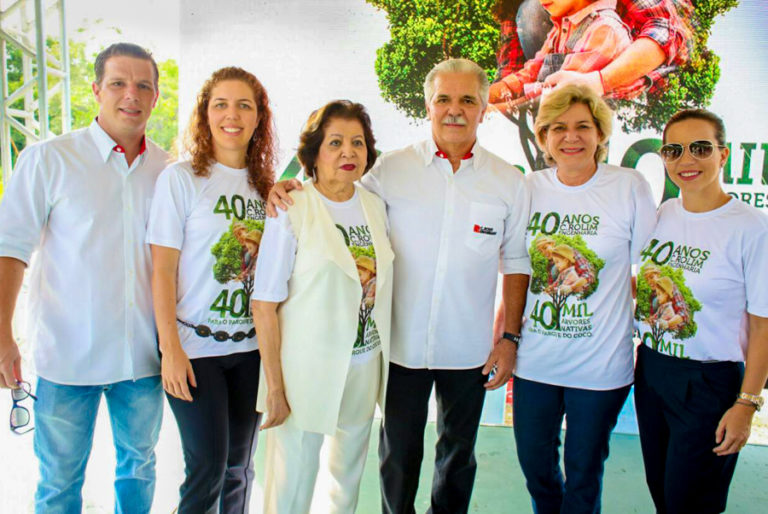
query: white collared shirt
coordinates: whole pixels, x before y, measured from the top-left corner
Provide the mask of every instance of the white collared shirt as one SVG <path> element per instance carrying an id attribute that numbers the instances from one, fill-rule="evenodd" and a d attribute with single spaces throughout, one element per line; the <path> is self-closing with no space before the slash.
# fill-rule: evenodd
<path id="1" fill-rule="evenodd" d="M 363 177 L 362 183 L 386 202 L 390 225 L 390 240 L 395 254 L 391 362 L 410 368 L 450 369 L 467 369 L 481 366 L 486 362 L 492 347 L 493 310 L 499 272 L 506 274 L 530 274 L 530 266 L 525 244 L 525 230 L 529 209 L 529 197 L 521 171 L 476 144 L 473 149 L 473 156 L 461 161 L 460 168 L 454 173 L 448 160 L 436 156 L 437 147 L 431 139 L 424 142 L 381 155 L 373 169 Z"/>
<path id="2" fill-rule="evenodd" d="M 26 148 L 19 157 L 14 174 L 0 204 L 0 256 L 15 258 L 29 264 L 34 250 L 39 250 L 32 262 L 29 286 L 28 336 L 34 345 L 34 357 L 38 375 L 56 383 L 75 385 L 99 385 L 157 375 L 160 371 L 150 290 L 151 265 L 149 247 L 145 242 L 145 232 L 155 180 L 167 161 L 167 154 L 151 142 L 130 166 L 114 142 L 95 121 L 88 127 Z"/>

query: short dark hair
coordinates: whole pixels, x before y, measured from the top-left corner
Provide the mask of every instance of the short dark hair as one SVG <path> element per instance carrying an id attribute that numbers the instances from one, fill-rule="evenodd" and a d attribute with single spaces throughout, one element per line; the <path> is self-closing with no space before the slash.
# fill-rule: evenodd
<path id="1" fill-rule="evenodd" d="M 375 139 L 372 131 L 370 118 L 364 105 L 346 100 L 336 100 L 330 102 L 311 114 L 300 136 L 300 141 L 297 153 L 298 159 L 304 169 L 305 176 L 316 179 L 316 172 L 315 165 L 318 153 L 325 136 L 325 128 L 332 119 L 358 120 L 362 126 L 367 150 L 367 160 L 364 174 L 373 166 L 377 158 L 377 153 L 375 147 Z"/>
<path id="2" fill-rule="evenodd" d="M 664 128 L 662 141 L 666 144 L 666 135 L 669 127 L 675 123 L 691 119 L 702 120 L 711 123 L 715 130 L 715 136 L 717 144 L 724 146 L 726 145 L 726 134 L 724 122 L 719 116 L 708 110 L 699 108 L 695 109 L 688 109 L 679 111 L 671 116 Z"/>
<path id="3" fill-rule="evenodd" d="M 105 64 L 109 58 L 119 56 L 126 56 L 150 61 L 154 72 L 154 84 L 156 92 L 159 88 L 159 72 L 157 64 L 151 53 L 147 50 L 133 43 L 122 42 L 113 44 L 103 50 L 98 54 L 94 63 L 95 82 L 100 85 L 104 77 Z"/>

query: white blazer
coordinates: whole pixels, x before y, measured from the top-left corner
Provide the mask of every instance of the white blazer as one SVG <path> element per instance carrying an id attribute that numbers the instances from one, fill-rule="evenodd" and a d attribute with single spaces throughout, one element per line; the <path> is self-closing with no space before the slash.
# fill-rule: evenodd
<path id="1" fill-rule="evenodd" d="M 278 308 L 281 342 L 281 360 L 286 399 L 292 411 L 286 421 L 301 430 L 333 435 L 336 431 L 343 391 L 357 333 L 358 314 L 362 297 L 362 287 L 355 262 L 340 232 L 336 227 L 319 193 L 311 182 L 306 181 L 302 190 L 292 192 L 293 205 L 287 212 L 298 243 L 294 268 L 288 284 L 288 297 Z M 373 315 L 381 342 L 381 376 L 378 401 L 383 410 L 388 376 L 394 255 L 387 236 L 386 206 L 378 196 L 356 185 L 366 221 L 369 227 L 376 256 L 376 294 Z M 257 410 L 262 412 L 266 409 L 267 382 L 262 368 L 258 393 Z"/>

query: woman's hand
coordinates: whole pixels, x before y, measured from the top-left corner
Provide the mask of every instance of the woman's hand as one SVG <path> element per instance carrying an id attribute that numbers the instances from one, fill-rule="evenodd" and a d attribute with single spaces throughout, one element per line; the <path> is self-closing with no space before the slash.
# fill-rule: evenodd
<path id="1" fill-rule="evenodd" d="M 751 428 L 752 418 L 755 412 L 754 407 L 744 404 L 736 403 L 724 413 L 718 425 L 716 432 L 716 442 L 718 445 L 712 451 L 719 456 L 723 456 L 739 452 L 746 444 L 750 434 Z"/>
<path id="2" fill-rule="evenodd" d="M 193 401 L 189 386 L 197 387 L 195 376 L 191 363 L 183 349 L 179 345 L 162 352 L 161 369 L 162 382 L 164 390 L 174 397 L 189 402 Z"/>
<path id="3" fill-rule="evenodd" d="M 288 206 L 293 204 L 293 201 L 288 193 L 292 190 L 296 189 L 301 190 L 302 186 L 301 182 L 297 179 L 293 179 L 280 181 L 274 184 L 269 193 L 266 204 L 266 212 L 269 217 L 277 217 L 277 207 L 283 210 L 287 210 Z"/>
<path id="4" fill-rule="evenodd" d="M 275 391 L 269 391 L 267 398 L 267 418 L 259 429 L 263 430 L 281 425 L 289 415 L 291 411 L 287 401 L 283 390 L 279 390 Z"/>

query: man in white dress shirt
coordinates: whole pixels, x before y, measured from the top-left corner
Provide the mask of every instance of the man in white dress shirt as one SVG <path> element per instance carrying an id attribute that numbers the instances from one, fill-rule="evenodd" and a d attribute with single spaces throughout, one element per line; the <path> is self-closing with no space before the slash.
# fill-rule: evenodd
<path id="1" fill-rule="evenodd" d="M 135 44 L 121 43 L 108 47 L 97 56 L 92 87 L 99 109 L 98 118 L 88 127 L 28 147 L 20 154 L 0 208 L 0 387 L 17 388 L 23 378 L 19 350 L 13 336 L 11 322 L 25 267 L 32 262 L 29 285 L 30 305 L 28 339 L 32 342 L 38 382 L 36 386 L 34 448 L 40 463 L 40 480 L 34 500 L 37 513 L 79 513 L 82 509 L 81 491 L 101 394 L 106 398 L 117 455 L 115 490 L 117 513 L 149 513 L 155 484 L 154 448 L 159 432 L 162 413 L 162 389 L 150 290 L 150 253 L 145 241 L 145 229 L 155 180 L 167 161 L 167 153 L 145 138 L 145 126 L 158 97 L 158 69 L 150 53 Z"/>
<path id="2" fill-rule="evenodd" d="M 476 144 L 477 130 L 487 107 L 489 83 L 484 70 L 469 60 L 451 59 L 438 64 L 425 79 L 425 101 L 432 132 L 429 140 L 381 155 L 373 169 L 362 178 L 362 184 L 385 200 L 390 224 L 390 240 L 395 253 L 390 375 L 379 448 L 381 467 L 382 507 L 385 513 L 413 513 L 423 453 L 423 437 L 430 394 L 434 386 L 438 410 L 436 457 L 430 513 L 467 513 L 476 470 L 474 447 L 486 390 L 504 386 L 513 371 L 530 268 L 524 237 L 530 201 L 520 171 Z M 504 337 L 493 344 L 493 309 L 499 271 L 504 275 L 503 288 L 505 311 Z M 279 185 L 270 196 L 270 204 L 283 206 L 285 184 Z"/>

